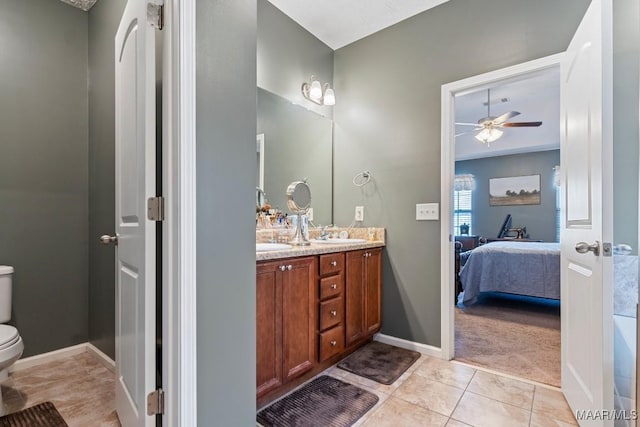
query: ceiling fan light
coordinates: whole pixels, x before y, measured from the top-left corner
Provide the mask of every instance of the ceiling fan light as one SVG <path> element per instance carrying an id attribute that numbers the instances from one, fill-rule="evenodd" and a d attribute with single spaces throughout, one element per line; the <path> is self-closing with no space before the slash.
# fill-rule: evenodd
<path id="1" fill-rule="evenodd" d="M 485 128 L 475 135 L 475 138 L 480 141 L 488 144 L 497 140 L 503 135 L 503 131 L 499 129 L 493 128 Z"/>

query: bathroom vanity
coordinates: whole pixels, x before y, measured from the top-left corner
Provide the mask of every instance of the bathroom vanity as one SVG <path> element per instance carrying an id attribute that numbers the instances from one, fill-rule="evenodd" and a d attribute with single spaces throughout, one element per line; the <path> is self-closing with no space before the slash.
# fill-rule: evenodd
<path id="1" fill-rule="evenodd" d="M 256 269 L 257 311 L 257 402 L 259 407 L 271 401 L 332 365 L 369 341 L 381 327 L 381 274 L 383 238 L 377 240 L 354 244 L 320 244 L 274 252 L 258 252 Z"/>

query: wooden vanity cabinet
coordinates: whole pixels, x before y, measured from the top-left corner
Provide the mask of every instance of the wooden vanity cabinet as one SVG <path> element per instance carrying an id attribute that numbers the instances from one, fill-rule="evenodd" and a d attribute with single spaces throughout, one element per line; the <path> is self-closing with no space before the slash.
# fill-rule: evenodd
<path id="1" fill-rule="evenodd" d="M 317 337 L 316 333 L 317 317 L 317 273 L 318 269 L 316 257 L 305 257 L 266 262 L 257 264 L 256 292 L 257 296 L 257 396 L 260 397 L 312 369 L 316 362 Z"/>
<path id="2" fill-rule="evenodd" d="M 348 347 L 370 337 L 381 328 L 381 258 L 382 250 L 378 248 L 362 250 L 347 252 L 346 257 L 345 309 L 346 319 L 345 323 L 346 335 L 346 346 Z"/>

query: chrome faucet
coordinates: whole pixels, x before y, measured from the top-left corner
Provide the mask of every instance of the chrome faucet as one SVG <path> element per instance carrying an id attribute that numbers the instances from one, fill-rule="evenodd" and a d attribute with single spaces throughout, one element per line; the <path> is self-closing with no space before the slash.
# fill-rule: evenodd
<path id="1" fill-rule="evenodd" d="M 321 229 L 321 233 L 319 237 L 317 238 L 320 240 L 327 240 L 330 236 L 330 234 L 327 230 L 328 226 L 322 226 Z"/>

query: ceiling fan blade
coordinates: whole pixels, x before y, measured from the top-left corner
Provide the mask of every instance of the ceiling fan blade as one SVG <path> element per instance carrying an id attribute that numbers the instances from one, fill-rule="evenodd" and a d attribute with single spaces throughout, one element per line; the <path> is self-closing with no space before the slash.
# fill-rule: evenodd
<path id="1" fill-rule="evenodd" d="M 504 123 L 500 125 L 503 127 L 538 127 L 542 125 L 542 121 L 538 121 L 534 122 L 522 122 Z"/>
<path id="2" fill-rule="evenodd" d="M 464 123 L 456 122 L 455 125 L 466 126 L 473 126 L 477 127 L 480 125 L 477 123 Z"/>
<path id="3" fill-rule="evenodd" d="M 456 134 L 455 133 L 455 137 L 458 137 L 466 134 L 470 134 L 476 131 L 477 130 L 472 130 L 474 131 L 468 131 Z"/>
<path id="4" fill-rule="evenodd" d="M 493 120 L 494 124 L 502 124 L 508 120 L 522 113 L 515 111 L 510 111 L 498 117 Z"/>

